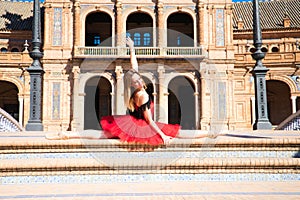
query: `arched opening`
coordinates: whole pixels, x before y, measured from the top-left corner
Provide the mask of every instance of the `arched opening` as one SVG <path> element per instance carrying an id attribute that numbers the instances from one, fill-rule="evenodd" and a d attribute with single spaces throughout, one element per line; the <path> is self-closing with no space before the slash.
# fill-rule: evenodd
<path id="1" fill-rule="evenodd" d="M 290 96 L 290 90 L 289 86 L 285 83 L 281 81 L 273 80 L 268 80 L 266 83 L 267 90 L 267 94 L 268 112 L 270 123 L 273 125 L 278 125 L 289 116 L 292 114 L 292 104 Z"/>
<path id="2" fill-rule="evenodd" d="M 153 25 L 153 19 L 148 14 L 141 12 L 136 12 L 131 14 L 130 14 L 127 19 L 126 24 L 127 36 L 131 37 L 131 39 L 133 39 L 135 47 L 136 46 L 146 47 L 149 46 L 153 46 L 153 35 L 152 31 Z"/>
<path id="3" fill-rule="evenodd" d="M 86 17 L 85 26 L 85 45 L 88 46 L 112 46 L 112 20 L 110 16 L 106 13 L 102 12 L 95 12 L 90 14 Z"/>
<path id="4" fill-rule="evenodd" d="M 0 107 L 3 109 L 18 121 L 19 119 L 19 108 L 18 93 L 18 89 L 16 85 L 12 83 L 5 81 L 0 81 Z"/>
<path id="5" fill-rule="evenodd" d="M 187 47 L 194 46 L 194 31 L 193 20 L 191 16 L 189 14 L 185 13 L 178 12 L 170 15 L 167 20 L 167 30 L 168 28 L 167 36 L 168 34 L 167 45 L 170 47 L 178 47 L 182 46 L 183 47 Z"/>
<path id="6" fill-rule="evenodd" d="M 2 47 L 0 51 L 4 53 L 9 51 L 6 49 L 8 48 L 3 47 Z"/>
<path id="7" fill-rule="evenodd" d="M 13 48 L 12 47 L 11 52 L 19 52 L 19 49 L 17 48 Z"/>
<path id="8" fill-rule="evenodd" d="M 111 96 L 112 88 L 110 83 L 106 78 L 102 77 L 94 77 L 87 81 L 85 88 L 84 110 L 84 129 L 94 129 L 96 130 L 101 129 L 99 122 L 102 116 L 112 115 L 111 114 L 111 109 L 112 111 L 111 104 Z"/>
<path id="9" fill-rule="evenodd" d="M 168 87 L 169 96 L 168 97 L 168 123 L 173 124 L 180 124 L 182 127 L 182 129 L 194 129 L 196 128 L 195 121 L 195 99 L 194 95 L 195 89 L 193 83 L 187 78 L 183 76 L 179 76 L 171 80 Z"/>
<path id="10" fill-rule="evenodd" d="M 277 47 L 272 47 L 271 51 L 275 53 L 275 52 L 279 52 L 279 48 Z"/>
<path id="11" fill-rule="evenodd" d="M 267 53 L 268 51 L 269 50 L 265 47 L 262 47 L 261 50 L 262 52 Z"/>
<path id="12" fill-rule="evenodd" d="M 255 53 L 256 49 L 253 47 L 251 48 L 250 49 L 249 51 L 252 53 Z"/>

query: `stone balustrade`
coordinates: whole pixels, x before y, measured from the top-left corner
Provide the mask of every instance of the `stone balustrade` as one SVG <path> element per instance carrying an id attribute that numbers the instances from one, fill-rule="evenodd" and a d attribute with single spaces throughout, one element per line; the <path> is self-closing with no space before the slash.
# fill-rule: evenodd
<path id="1" fill-rule="evenodd" d="M 1 64 L 10 65 L 28 64 L 29 66 L 32 62 L 32 59 L 30 57 L 28 52 L 0 52 L 0 62 Z"/>
<path id="2" fill-rule="evenodd" d="M 16 132 L 23 131 L 23 127 L 10 115 L 7 112 L 0 108 L 0 132 Z"/>
<path id="3" fill-rule="evenodd" d="M 202 56 L 202 48 L 200 47 L 167 47 L 163 48 L 157 47 L 136 47 L 135 50 L 136 55 L 141 57 L 146 56 L 170 56 L 170 57 L 174 56 L 178 56 L 197 57 Z M 78 57 L 85 57 L 90 56 L 105 57 L 110 56 L 108 57 L 126 56 L 130 55 L 130 53 L 129 48 L 109 47 L 78 47 L 75 52 L 75 56 Z"/>
<path id="4" fill-rule="evenodd" d="M 276 130 L 280 130 L 293 131 L 299 131 L 300 129 L 300 110 L 297 111 L 297 112 L 291 115 L 276 127 Z"/>

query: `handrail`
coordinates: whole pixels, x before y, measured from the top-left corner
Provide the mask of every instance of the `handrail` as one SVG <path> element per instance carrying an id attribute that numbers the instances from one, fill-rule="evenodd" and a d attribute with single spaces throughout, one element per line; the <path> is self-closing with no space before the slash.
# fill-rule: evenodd
<path id="1" fill-rule="evenodd" d="M 0 132 L 17 132 L 24 131 L 24 128 L 9 114 L 4 110 L 0 108 Z"/>
<path id="2" fill-rule="evenodd" d="M 138 56 L 192 56 L 201 56 L 202 54 L 202 48 L 200 47 L 166 47 L 162 48 L 158 47 L 135 47 L 135 54 Z M 129 48 L 123 47 L 78 47 L 77 46 L 75 55 L 78 56 L 115 56 L 113 57 L 120 56 L 129 56 L 130 52 Z"/>
<path id="3" fill-rule="evenodd" d="M 297 112 L 293 114 L 288 117 L 278 125 L 275 129 L 276 130 L 300 130 L 300 110 L 297 111 Z"/>

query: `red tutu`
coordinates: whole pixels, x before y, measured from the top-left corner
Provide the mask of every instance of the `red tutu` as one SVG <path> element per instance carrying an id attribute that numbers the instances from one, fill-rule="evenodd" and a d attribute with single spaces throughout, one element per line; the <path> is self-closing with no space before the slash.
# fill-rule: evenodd
<path id="1" fill-rule="evenodd" d="M 163 144 L 163 141 L 159 134 L 155 132 L 147 122 L 143 119 L 138 119 L 130 115 L 116 115 L 114 116 L 105 116 L 101 118 L 100 122 L 102 129 L 110 133 L 114 137 L 118 137 L 121 141 L 133 143 L 137 143 L 155 145 L 159 145 Z M 156 122 L 157 125 L 162 131 L 166 135 L 173 137 L 176 137 L 180 128 L 180 125 L 167 124 Z"/>

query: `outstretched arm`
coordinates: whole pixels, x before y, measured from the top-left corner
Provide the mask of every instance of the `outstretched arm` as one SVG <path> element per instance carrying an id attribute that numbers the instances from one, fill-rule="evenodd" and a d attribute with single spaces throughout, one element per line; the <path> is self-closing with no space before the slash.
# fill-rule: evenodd
<path id="1" fill-rule="evenodd" d="M 154 121 L 152 117 L 152 113 L 150 109 L 148 108 L 147 107 L 143 113 L 143 117 L 144 115 L 145 120 L 153 130 L 159 134 L 162 139 L 164 143 L 164 144 L 168 144 L 170 142 L 171 138 L 171 137 L 164 134 Z M 145 104 L 149 99 L 149 95 L 145 92 L 146 93 L 142 93 L 138 98 L 138 103 L 137 101 L 138 106 Z"/>
<path id="2" fill-rule="evenodd" d="M 130 50 L 130 58 L 131 66 L 134 70 L 138 71 L 138 64 L 137 59 L 135 53 L 134 47 L 134 43 L 130 37 L 127 37 L 126 40 L 126 44 L 129 46 Z"/>

